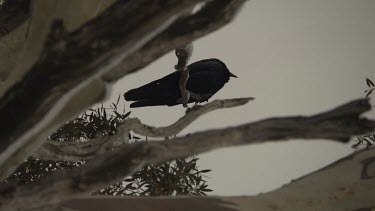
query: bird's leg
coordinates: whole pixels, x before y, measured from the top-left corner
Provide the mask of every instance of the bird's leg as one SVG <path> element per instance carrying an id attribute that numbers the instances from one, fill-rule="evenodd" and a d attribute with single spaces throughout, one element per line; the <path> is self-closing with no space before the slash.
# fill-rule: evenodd
<path id="1" fill-rule="evenodd" d="M 195 102 L 194 106 L 190 107 L 187 108 L 185 112 L 185 113 L 189 113 L 189 112 L 200 108 L 201 107 L 203 106 L 197 104 L 200 102 Z"/>

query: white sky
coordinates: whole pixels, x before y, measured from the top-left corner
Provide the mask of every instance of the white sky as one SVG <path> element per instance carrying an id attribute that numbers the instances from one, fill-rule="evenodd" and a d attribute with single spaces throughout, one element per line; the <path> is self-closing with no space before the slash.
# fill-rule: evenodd
<path id="1" fill-rule="evenodd" d="M 207 58 L 218 58 L 225 62 L 230 70 L 240 78 L 232 80 L 211 99 L 218 99 L 244 97 L 253 97 L 257 99 L 245 106 L 209 113 L 184 130 L 182 134 L 214 128 L 220 128 L 277 116 L 314 114 L 334 107 L 350 100 L 364 96 L 365 78 L 370 76 L 375 82 L 375 1 L 371 0 L 282 0 L 253 0 L 247 3 L 234 22 L 220 30 L 195 42 L 192 62 Z M 320 168 L 351 152 L 350 146 L 322 140 L 312 140 L 304 141 L 296 140 L 282 143 L 271 143 L 218 150 L 200 155 L 199 167 L 213 169 L 208 184 L 215 195 L 247 195 L 272 190 L 294 179 Z M 172 51 L 140 72 L 128 76 L 114 84 L 114 90 L 111 97 L 107 102 L 115 101 L 118 95 L 170 73 L 174 71 L 173 67 L 177 60 Z M 152 107 L 133 109 L 132 116 L 140 118 L 144 123 L 155 126 L 164 126 L 172 123 L 185 113 L 181 105 L 176 107 Z"/>

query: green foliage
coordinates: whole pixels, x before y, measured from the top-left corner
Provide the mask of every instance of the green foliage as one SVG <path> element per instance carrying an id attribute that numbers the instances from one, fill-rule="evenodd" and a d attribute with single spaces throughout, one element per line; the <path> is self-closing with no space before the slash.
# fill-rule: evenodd
<path id="1" fill-rule="evenodd" d="M 157 165 L 147 165 L 133 175 L 121 181 L 106 188 L 93 193 L 97 195 L 124 195 L 147 196 L 174 195 L 204 195 L 211 190 L 207 188 L 207 182 L 204 178 L 204 174 L 212 170 L 199 170 L 197 164 L 198 158 L 186 158 L 168 162 Z M 116 133 L 118 128 L 130 114 L 130 112 L 118 111 L 119 96 L 116 103 L 112 103 L 109 109 L 102 106 L 95 109 L 90 109 L 82 115 L 67 123 L 57 130 L 49 137 L 49 141 L 76 142 L 88 142 L 94 138 L 100 136 L 110 136 Z M 44 177 L 48 177 L 48 173 L 63 169 L 67 170 L 84 165 L 85 161 L 74 162 L 62 161 L 52 161 L 40 160 L 31 157 L 19 167 L 14 174 L 7 178 L 4 182 L 13 182 L 21 185 L 35 182 Z M 129 143 L 143 141 L 140 137 L 129 134 Z"/>

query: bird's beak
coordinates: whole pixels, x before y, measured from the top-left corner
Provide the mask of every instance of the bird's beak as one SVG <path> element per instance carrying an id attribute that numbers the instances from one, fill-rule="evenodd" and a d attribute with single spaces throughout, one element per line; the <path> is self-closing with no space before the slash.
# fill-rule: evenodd
<path id="1" fill-rule="evenodd" d="M 230 72 L 229 71 L 229 76 L 232 77 L 239 78 L 237 76 Z"/>

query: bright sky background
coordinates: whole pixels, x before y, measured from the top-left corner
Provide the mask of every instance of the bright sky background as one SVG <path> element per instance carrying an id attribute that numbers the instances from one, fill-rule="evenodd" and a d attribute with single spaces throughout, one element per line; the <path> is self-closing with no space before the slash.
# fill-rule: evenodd
<path id="1" fill-rule="evenodd" d="M 212 112 L 199 119 L 181 133 L 183 134 L 215 128 L 220 128 L 277 116 L 298 115 L 308 115 L 327 110 L 346 102 L 364 96 L 366 76 L 375 80 L 375 1 L 371 0 L 282 0 L 253 0 L 247 3 L 234 22 L 220 30 L 195 42 L 192 62 L 208 58 L 218 58 L 225 62 L 230 70 L 240 78 L 232 80 L 211 99 L 218 99 L 244 97 L 255 97 L 256 99 L 245 106 Z M 207 182 L 215 195 L 247 195 L 270 191 L 294 179 L 318 169 L 352 152 L 350 146 L 322 140 L 295 140 L 281 143 L 271 143 L 222 149 L 200 155 L 199 167 L 213 169 Z M 114 90 L 108 102 L 114 102 L 119 94 L 164 76 L 174 71 L 173 67 L 177 60 L 172 51 L 140 72 L 128 76 L 114 84 Z M 133 109 L 132 116 L 140 118 L 144 123 L 155 126 L 162 126 L 171 124 L 184 114 L 184 108 L 178 107 L 152 107 Z"/>

